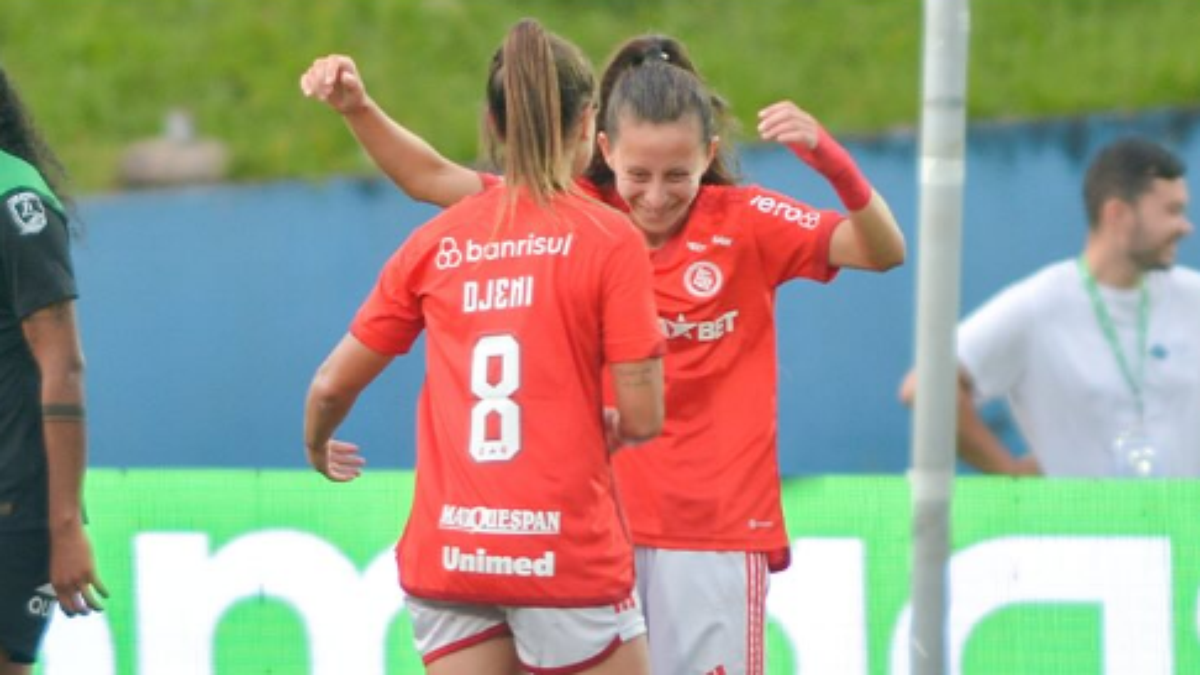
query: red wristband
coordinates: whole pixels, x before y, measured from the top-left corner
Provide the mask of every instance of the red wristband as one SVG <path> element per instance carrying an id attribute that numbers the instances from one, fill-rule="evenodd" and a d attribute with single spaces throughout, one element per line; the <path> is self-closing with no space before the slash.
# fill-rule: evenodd
<path id="1" fill-rule="evenodd" d="M 860 171 L 850 154 L 820 126 L 816 148 L 812 149 L 801 143 L 791 143 L 787 146 L 803 161 L 824 176 L 829 182 L 848 211 L 857 211 L 866 207 L 872 197 L 872 187 Z"/>

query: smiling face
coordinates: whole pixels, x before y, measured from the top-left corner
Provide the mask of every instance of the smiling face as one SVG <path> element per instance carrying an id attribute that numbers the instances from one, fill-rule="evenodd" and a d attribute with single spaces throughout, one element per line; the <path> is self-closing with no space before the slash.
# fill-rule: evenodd
<path id="1" fill-rule="evenodd" d="M 630 207 L 630 214 L 652 248 L 658 248 L 682 228 L 691 206 L 699 191 L 702 177 L 712 161 L 717 148 L 718 139 L 704 140 L 700 120 L 694 115 L 686 115 L 674 121 L 658 123 L 642 121 L 624 113 L 611 134 L 599 133 L 598 143 L 606 161 L 614 173 L 616 190 Z"/>
<path id="2" fill-rule="evenodd" d="M 1153 181 L 1148 189 L 1133 203 L 1128 205 L 1125 218 L 1127 225 L 1127 256 L 1138 268 L 1144 271 L 1169 268 L 1176 261 L 1178 242 L 1193 231 L 1193 227 L 1187 216 L 1188 195 L 1187 186 L 1182 178 L 1169 180 L 1160 178 Z"/>

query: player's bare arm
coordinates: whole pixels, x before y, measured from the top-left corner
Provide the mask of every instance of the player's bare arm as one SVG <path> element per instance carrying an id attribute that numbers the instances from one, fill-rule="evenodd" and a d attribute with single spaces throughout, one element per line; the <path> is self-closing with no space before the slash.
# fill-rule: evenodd
<path id="1" fill-rule="evenodd" d="M 849 217 L 838 226 L 831 240 L 829 258 L 833 266 L 879 271 L 886 271 L 902 264 L 906 257 L 906 243 L 902 232 L 887 202 L 873 189 L 849 154 L 820 124 L 813 116 L 790 101 L 782 101 L 760 110 L 758 129 L 762 140 L 778 142 L 787 146 L 801 159 L 828 180 L 849 212 Z"/>
<path id="2" fill-rule="evenodd" d="M 306 399 L 304 436 L 307 456 L 312 467 L 334 482 L 344 482 L 358 477 L 365 462 L 359 454 L 356 445 L 332 439 L 333 434 L 349 412 L 360 393 L 375 379 L 392 360 L 391 356 L 380 354 L 368 348 L 352 335 L 348 333 L 320 367 L 313 380 Z"/>
<path id="3" fill-rule="evenodd" d="M 664 417 L 663 394 L 663 373 L 661 359 L 655 358 L 634 362 L 616 363 L 611 366 L 617 409 L 616 429 L 622 442 L 639 442 L 649 440 L 660 433 Z"/>
<path id="4" fill-rule="evenodd" d="M 83 529 L 82 514 L 82 492 L 87 453 L 84 395 L 84 361 L 80 344 L 73 300 L 50 305 L 30 315 L 22 322 L 24 336 L 38 366 L 42 383 L 41 393 L 45 444 L 49 477 L 49 510 L 51 545 L 51 581 L 63 612 L 70 616 L 103 609 L 98 597 L 107 597 L 107 592 L 96 573 L 91 546 Z"/>
<path id="5" fill-rule="evenodd" d="M 395 121 L 371 99 L 353 60 L 347 56 L 334 54 L 317 59 L 301 77 L 300 86 L 305 96 L 325 103 L 341 114 L 358 141 L 379 168 L 403 191 L 413 199 L 445 207 L 482 190 L 482 181 L 475 171 L 447 159 L 423 139 Z"/>

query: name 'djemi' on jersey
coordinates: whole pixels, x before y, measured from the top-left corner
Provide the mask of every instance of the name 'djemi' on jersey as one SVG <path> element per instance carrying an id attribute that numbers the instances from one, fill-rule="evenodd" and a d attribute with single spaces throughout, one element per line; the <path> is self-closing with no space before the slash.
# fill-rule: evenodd
<path id="1" fill-rule="evenodd" d="M 526 275 L 518 277 L 504 277 L 479 281 L 467 281 L 462 284 L 462 312 L 467 313 L 512 309 L 533 306 L 534 277 Z"/>

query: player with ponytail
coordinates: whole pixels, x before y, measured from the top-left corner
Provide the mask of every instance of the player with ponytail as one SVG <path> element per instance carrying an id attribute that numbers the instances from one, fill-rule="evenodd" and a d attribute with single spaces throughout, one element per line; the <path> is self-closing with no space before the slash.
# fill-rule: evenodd
<path id="1" fill-rule="evenodd" d="M 907 252 L 903 235 L 884 198 L 877 194 L 850 155 L 812 115 L 788 100 L 769 105 L 759 113 L 758 134 L 762 140 L 781 143 L 831 184 L 844 209 L 819 208 L 757 185 L 739 185 L 732 157 L 728 106 L 704 84 L 682 44 L 669 37 L 650 35 L 629 40 L 615 52 L 602 78 L 596 153 L 579 188 L 629 213 L 647 245 L 654 270 L 657 312 L 668 338 L 666 420 L 662 436 L 613 459 L 636 548 L 639 592 L 646 613 L 653 670 L 664 673 L 692 672 L 761 675 L 765 667 L 767 574 L 787 567 L 790 548 L 781 505 L 776 431 L 777 339 L 774 316 L 776 288 L 794 279 L 831 282 L 843 267 L 883 272 L 902 263 Z M 388 117 L 369 99 L 351 59 L 336 55 L 317 60 L 301 80 L 306 94 L 338 109 L 364 147 L 393 181 L 415 199 L 446 206 L 482 190 L 497 179 L 451 162 Z"/>
<path id="2" fill-rule="evenodd" d="M 360 393 L 396 355 L 405 354 L 425 329 L 427 374 L 418 405 L 417 464 L 414 500 L 396 556 L 416 644 L 430 674 L 511 675 L 522 673 L 648 674 L 644 619 L 635 593 L 633 548 L 617 504 L 608 435 L 646 442 L 659 432 L 663 417 L 661 355 L 665 346 L 654 311 L 651 271 L 640 236 L 625 216 L 578 191 L 575 180 L 591 156 L 595 113 L 593 75 L 580 51 L 529 19 L 514 25 L 492 61 L 487 82 L 488 120 L 494 147 L 503 154 L 504 177 L 417 229 L 387 264 L 345 336 L 314 377 L 306 405 L 305 436 L 309 463 L 333 482 L 354 480 L 364 466 L 358 447 L 331 437 Z M 602 372 L 610 371 L 616 414 L 604 414 Z"/>

